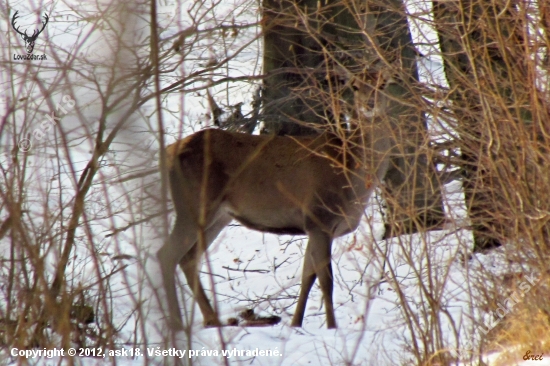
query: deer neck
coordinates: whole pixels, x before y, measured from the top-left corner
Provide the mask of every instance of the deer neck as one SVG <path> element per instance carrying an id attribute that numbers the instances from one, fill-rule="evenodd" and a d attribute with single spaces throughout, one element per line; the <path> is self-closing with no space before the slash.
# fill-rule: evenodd
<path id="1" fill-rule="evenodd" d="M 356 176 L 360 177 L 364 177 L 366 186 L 370 182 L 375 184 L 383 179 L 389 167 L 389 155 L 391 148 L 391 132 L 390 123 L 385 114 L 384 103 L 379 103 L 370 109 L 366 106 L 357 104 L 353 112 L 352 120 L 350 142 L 353 147 L 353 155 L 357 157 L 361 163 L 356 165 Z"/>

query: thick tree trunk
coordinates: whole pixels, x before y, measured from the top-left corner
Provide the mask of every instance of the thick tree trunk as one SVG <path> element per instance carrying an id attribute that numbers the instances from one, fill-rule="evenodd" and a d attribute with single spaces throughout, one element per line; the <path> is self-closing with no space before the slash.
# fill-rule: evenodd
<path id="1" fill-rule="evenodd" d="M 303 135 L 315 133 L 314 126 L 327 123 L 324 113 L 325 108 L 318 93 L 323 88 L 322 65 L 324 60 L 322 50 L 324 39 L 318 38 L 316 42 L 308 32 L 300 13 L 307 14 L 307 9 L 316 9 L 318 0 L 295 1 L 263 0 L 263 17 L 262 22 L 264 37 L 264 73 L 270 75 L 264 79 L 263 96 L 262 94 L 265 132 L 280 135 Z M 321 35 L 323 24 L 318 21 L 319 15 L 313 14 L 307 17 L 307 24 Z"/>
<path id="2" fill-rule="evenodd" d="M 365 22 L 364 8 L 356 7 L 354 2 L 320 2 L 316 0 L 264 0 L 262 25 L 264 36 L 264 73 L 268 75 L 265 79 L 262 98 L 265 132 L 281 135 L 300 135 L 316 133 L 328 124 L 345 123 L 340 117 L 344 116 L 338 110 L 341 97 L 351 103 L 351 90 L 342 86 L 344 68 L 357 73 L 366 71 L 377 59 L 375 52 L 366 52 L 370 47 L 369 40 L 365 38 L 361 28 Z"/>
<path id="3" fill-rule="evenodd" d="M 533 120 L 529 107 L 531 94 L 525 87 L 529 74 L 523 61 L 528 53 L 523 48 L 524 43 L 521 31 L 523 26 L 512 2 L 483 0 L 479 1 L 434 1 L 434 13 L 446 75 L 451 89 L 452 111 L 455 117 L 461 152 L 460 164 L 463 171 L 465 199 L 474 236 L 474 250 L 478 251 L 500 246 L 510 223 L 505 206 L 511 203 L 498 171 L 503 157 L 501 148 L 494 143 L 500 139 L 507 123 L 514 125 L 524 123 L 531 124 Z M 516 165 L 516 155 L 505 154 L 506 163 Z"/>
<path id="4" fill-rule="evenodd" d="M 385 177 L 387 191 L 384 197 L 388 207 L 386 219 L 386 238 L 406 233 L 411 233 L 440 226 L 444 219 L 441 191 L 435 165 L 421 147 L 428 145 L 427 126 L 425 115 L 422 109 L 421 93 L 414 88 L 418 83 L 418 72 L 416 62 L 416 51 L 413 46 L 404 5 L 401 0 L 389 0 L 382 5 L 379 1 L 368 0 L 368 7 L 376 19 L 376 39 L 387 62 L 393 65 L 400 65 L 398 77 L 403 81 L 389 90 L 393 97 L 388 114 L 394 118 L 393 124 L 399 127 L 400 134 L 397 138 L 397 148 L 392 159 L 392 166 Z"/>

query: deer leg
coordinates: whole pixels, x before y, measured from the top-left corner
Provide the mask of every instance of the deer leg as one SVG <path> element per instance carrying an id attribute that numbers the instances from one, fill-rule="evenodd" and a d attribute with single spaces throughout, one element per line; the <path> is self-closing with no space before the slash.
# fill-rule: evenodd
<path id="1" fill-rule="evenodd" d="M 330 288 L 326 287 L 326 274 L 321 269 L 319 265 L 327 261 L 327 252 L 328 258 L 329 271 L 331 270 L 330 263 L 331 236 L 320 230 L 313 230 L 308 232 L 309 238 L 304 259 L 304 264 L 301 287 L 297 308 L 290 325 L 300 327 L 302 324 L 309 293 L 317 276 L 321 280 L 323 277 L 323 282 L 321 282 L 321 288 L 325 302 L 330 301 L 330 306 L 327 310 L 328 317 L 328 310 L 332 308 L 332 278 L 330 275 Z M 330 290 L 327 296 L 325 289 Z"/>
<path id="2" fill-rule="evenodd" d="M 302 275 L 301 287 L 298 301 L 294 315 L 290 326 L 297 327 L 301 327 L 305 313 L 305 309 L 309 293 L 316 279 L 316 275 L 312 259 L 309 254 L 311 246 L 311 238 L 306 248 L 306 253 L 304 257 L 304 265 Z"/>
<path id="3" fill-rule="evenodd" d="M 179 264 L 186 277 L 188 284 L 190 287 L 198 304 L 203 316 L 205 326 L 221 326 L 218 316 L 211 305 L 206 295 L 198 274 L 198 266 L 201 256 L 223 229 L 231 221 L 231 217 L 222 217 L 207 229 L 205 231 L 205 241 L 207 242 L 202 245 L 197 241 L 194 245 L 181 260 Z"/>
<path id="4" fill-rule="evenodd" d="M 321 288 L 326 309 L 327 323 L 328 328 L 335 328 L 336 326 L 332 301 L 332 294 L 333 288 L 332 279 L 331 256 L 331 244 L 332 240 L 331 236 L 321 230 L 309 231 L 309 240 L 304 258 L 304 265 L 301 289 L 297 306 L 291 325 L 299 327 L 302 325 L 306 305 L 309 293 L 314 282 L 317 276 L 319 279 Z"/>
<path id="5" fill-rule="evenodd" d="M 322 293 L 326 311 L 326 316 L 327 326 L 329 329 L 338 327 L 336 325 L 333 303 L 333 277 L 331 261 L 331 251 L 332 237 L 324 232 L 322 231 L 314 235 L 317 237 L 316 246 L 313 251 L 313 260 Z M 310 239 L 313 234 L 310 233 Z"/>
<path id="6" fill-rule="evenodd" d="M 160 263 L 163 283 L 166 294 L 170 320 L 169 325 L 173 330 L 178 331 L 183 329 L 182 320 L 177 297 L 175 279 L 175 270 L 178 263 L 196 243 L 197 231 L 196 226 L 183 219 L 181 215 L 178 215 L 173 229 L 169 239 L 157 253 L 157 257 Z"/>

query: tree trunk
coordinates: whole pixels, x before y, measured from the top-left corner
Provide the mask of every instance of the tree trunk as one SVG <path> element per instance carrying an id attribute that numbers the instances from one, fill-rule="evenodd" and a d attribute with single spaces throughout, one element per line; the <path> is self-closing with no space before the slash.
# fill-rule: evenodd
<path id="1" fill-rule="evenodd" d="M 428 145 L 427 126 L 426 120 L 422 107 L 421 93 L 415 88 L 418 84 L 418 72 L 415 58 L 417 53 L 413 46 L 404 5 L 401 0 L 391 0 L 382 6 L 380 2 L 368 0 L 369 11 L 373 13 L 376 19 L 376 39 L 388 64 L 399 65 L 398 76 L 401 82 L 388 90 L 393 96 L 388 115 L 395 116 L 393 123 L 399 127 L 400 134 L 397 138 L 397 148 L 392 159 L 392 165 L 385 178 L 387 189 L 384 196 L 388 208 L 387 212 L 385 238 L 432 228 L 440 226 L 444 219 L 444 211 L 442 203 L 441 190 L 434 163 L 421 147 Z"/>
<path id="2" fill-rule="evenodd" d="M 320 2 L 316 0 L 264 0 L 262 26 L 264 37 L 264 73 L 268 75 L 264 80 L 263 93 L 262 97 L 265 132 L 281 135 L 301 135 L 318 133 L 318 129 L 339 123 L 344 124 L 343 113 L 339 113 L 339 103 L 342 98 L 351 103 L 352 91 L 342 85 L 346 70 L 359 74 L 376 62 L 377 58 L 361 29 L 365 24 L 364 15 L 357 15 L 365 10 L 355 7 L 355 2 Z"/>
<path id="3" fill-rule="evenodd" d="M 474 252 L 500 246 L 510 223 L 504 204 L 509 204 L 508 194 L 499 177 L 498 156 L 503 151 L 493 143 L 502 133 L 503 123 L 532 123 L 531 111 L 523 106 L 529 106 L 532 93 L 523 88 L 529 75 L 523 59 L 528 53 L 523 49 L 522 22 L 516 11 L 513 2 L 484 0 L 480 1 L 433 1 L 434 13 L 446 75 L 450 86 L 452 105 L 461 152 L 460 164 L 463 171 L 465 199 L 474 236 Z M 513 156 L 508 155 L 505 162 L 515 164 Z"/>
<path id="4" fill-rule="evenodd" d="M 265 132 L 280 135 L 305 135 L 315 133 L 314 126 L 326 124 L 325 109 L 318 92 L 323 89 L 322 65 L 324 60 L 322 50 L 324 41 L 320 36 L 317 42 L 309 35 L 304 20 L 299 14 L 305 15 L 308 9 L 316 9 L 317 0 L 295 1 L 264 0 L 262 25 L 264 36 L 264 73 L 270 75 L 264 79 L 263 96 L 263 109 Z M 322 29 L 325 25 L 319 22 L 319 14 L 306 15 L 308 26 L 315 30 L 319 36 L 323 33 Z"/>

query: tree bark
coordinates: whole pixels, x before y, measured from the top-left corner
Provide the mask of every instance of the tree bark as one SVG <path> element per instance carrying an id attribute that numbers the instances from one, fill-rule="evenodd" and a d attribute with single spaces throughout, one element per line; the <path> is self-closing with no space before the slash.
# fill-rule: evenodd
<path id="1" fill-rule="evenodd" d="M 498 171 L 499 157 L 503 151 L 493 143 L 502 135 L 504 123 L 532 123 L 533 118 L 528 107 L 532 93 L 523 86 L 530 77 L 523 58 L 529 54 L 523 49 L 522 20 L 517 14 L 514 2 L 481 0 L 469 1 L 433 1 L 434 14 L 446 75 L 450 88 L 451 108 L 455 118 L 461 152 L 460 162 L 464 178 L 463 190 L 474 237 L 474 252 L 501 246 L 510 222 L 505 205 L 511 203 Z M 506 162 L 513 165 L 516 158 L 506 153 Z"/>
<path id="2" fill-rule="evenodd" d="M 440 226 L 444 219 L 444 211 L 442 203 L 441 189 L 434 163 L 424 147 L 428 146 L 427 123 L 422 107 L 421 93 L 417 87 L 419 79 L 416 58 L 417 53 L 413 45 L 403 2 L 399 0 L 389 0 L 382 5 L 379 1 L 368 0 L 369 11 L 373 13 L 376 19 L 376 39 L 386 63 L 400 66 L 397 75 L 401 82 L 393 85 L 388 91 L 393 96 L 388 115 L 393 119 L 393 124 L 398 127 L 397 148 L 392 159 L 392 165 L 385 178 L 387 189 L 384 196 L 387 206 L 385 238 L 426 230 Z"/>
<path id="3" fill-rule="evenodd" d="M 326 124 L 325 111 L 325 106 L 320 103 L 321 99 L 317 93 L 325 87 L 321 75 L 324 60 L 322 50 L 325 41 L 321 36 L 325 25 L 320 22 L 320 12 L 308 14 L 308 9 L 316 9 L 317 0 L 295 1 L 264 0 L 262 25 L 264 36 L 264 73 L 268 75 L 264 80 L 263 95 L 264 132 L 280 135 L 305 135 L 315 133 L 314 125 Z M 316 40 L 308 33 L 307 26 L 315 30 L 317 34 Z"/>

